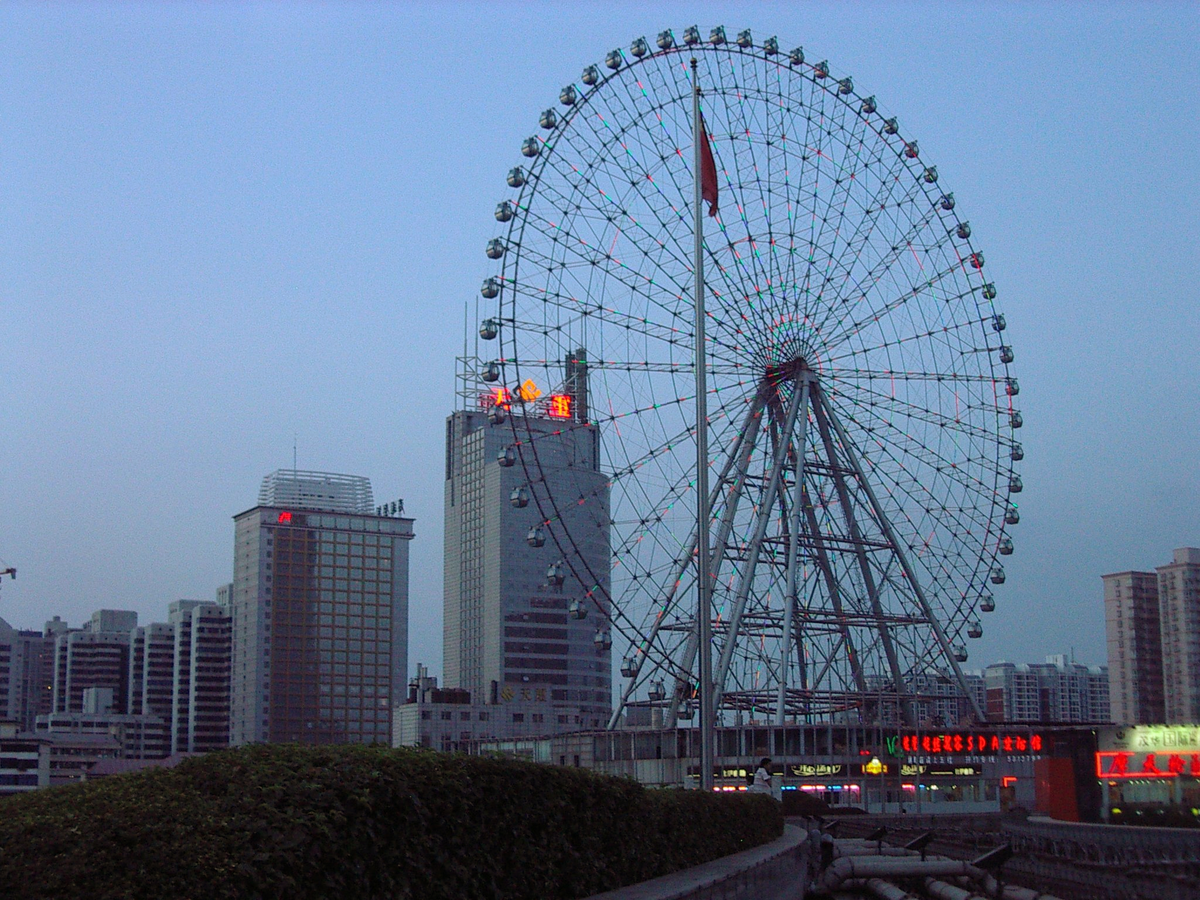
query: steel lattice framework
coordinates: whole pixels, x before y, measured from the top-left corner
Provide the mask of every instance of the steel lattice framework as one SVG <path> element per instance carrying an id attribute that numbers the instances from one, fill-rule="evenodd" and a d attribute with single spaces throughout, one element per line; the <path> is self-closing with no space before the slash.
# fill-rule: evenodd
<path id="1" fill-rule="evenodd" d="M 988 584 L 1004 581 L 997 555 L 1012 552 L 1005 528 L 1020 518 L 1010 495 L 1020 490 L 1013 355 L 970 228 L 915 141 L 851 82 L 795 50 L 714 29 L 706 40 L 695 28 L 613 52 L 563 90 L 522 148 L 526 163 L 511 170 L 496 217 L 505 227 L 486 249 L 498 268 L 482 285 L 491 310 L 480 331 L 498 349 L 480 362 L 480 388 L 527 413 L 506 417 L 530 496 L 531 538 L 550 537 L 591 593 L 599 643 L 612 637 L 625 658 L 613 723 L 630 702 L 657 704 L 671 721 L 691 715 L 697 683 L 693 269 L 691 59 L 697 59 L 703 111 L 718 169 L 720 211 L 705 231 L 710 472 L 713 666 L 717 708 L 783 720 L 855 715 L 874 720 L 919 718 L 932 681 L 964 691 L 965 639 L 983 633 L 977 613 L 995 608 Z M 595 497 L 595 481 L 582 478 L 576 495 L 541 491 L 539 433 L 524 426 L 529 414 L 543 415 L 549 394 L 568 397 L 561 427 L 598 426 L 610 516 L 611 572 L 585 571 L 560 511 Z"/>

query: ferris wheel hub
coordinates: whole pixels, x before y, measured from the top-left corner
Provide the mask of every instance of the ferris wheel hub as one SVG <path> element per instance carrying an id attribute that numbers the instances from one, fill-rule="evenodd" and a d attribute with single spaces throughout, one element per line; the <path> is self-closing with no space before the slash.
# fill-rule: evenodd
<path id="1" fill-rule="evenodd" d="M 812 383 L 816 383 L 816 372 L 808 363 L 804 357 L 797 357 L 783 363 L 770 364 L 765 367 L 763 383 L 775 389 L 787 382 L 794 382 L 799 385 L 804 379 Z"/>

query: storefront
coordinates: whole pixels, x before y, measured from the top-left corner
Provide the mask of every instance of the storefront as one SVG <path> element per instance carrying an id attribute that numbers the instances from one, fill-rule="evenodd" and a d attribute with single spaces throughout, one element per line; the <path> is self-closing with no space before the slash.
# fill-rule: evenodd
<path id="1" fill-rule="evenodd" d="M 1034 808 L 1034 765 L 1043 755 L 1045 738 L 1041 730 L 1022 726 L 988 726 L 950 731 L 902 730 L 829 724 L 770 726 L 754 724 L 716 729 L 715 790 L 731 792 L 744 791 L 760 759 L 770 758 L 776 797 L 798 790 L 820 798 L 833 809 L 852 807 L 873 812 L 940 814 L 965 814 L 1003 811 L 1016 806 Z M 697 788 L 699 784 L 699 730 L 692 728 L 670 729 L 645 727 L 605 732 L 583 732 L 522 741 L 479 741 L 472 752 L 499 753 L 587 767 L 609 774 L 627 776 L 651 786 Z"/>
<path id="2" fill-rule="evenodd" d="M 1195 818 L 1200 817 L 1200 725 L 1148 725 L 1099 729 L 1095 771 L 1101 787 L 1101 817 L 1105 821 L 1151 820 L 1167 811 Z"/>
<path id="3" fill-rule="evenodd" d="M 796 790 L 818 797 L 833 808 L 854 807 L 871 812 L 904 813 L 968 813 L 1001 811 L 1017 806 L 1032 807 L 1034 792 L 1034 764 L 1041 756 L 1044 748 L 1042 732 L 1021 726 L 932 732 L 922 730 L 896 731 L 850 726 L 795 726 L 756 734 L 750 729 L 723 729 L 717 742 L 720 750 L 740 752 L 741 760 L 719 759 L 714 779 L 717 790 L 732 791 L 745 790 L 748 775 L 760 757 L 771 756 L 773 773 L 779 793 Z M 699 770 L 693 761 L 686 768 L 687 786 L 698 786 Z"/>

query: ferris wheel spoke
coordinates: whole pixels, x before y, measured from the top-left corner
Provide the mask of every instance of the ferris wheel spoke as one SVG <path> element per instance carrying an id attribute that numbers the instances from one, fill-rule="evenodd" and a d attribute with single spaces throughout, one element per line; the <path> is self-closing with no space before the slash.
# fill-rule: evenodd
<path id="1" fill-rule="evenodd" d="M 896 464 L 890 469 L 878 464 L 878 453 L 873 468 L 874 476 L 882 482 L 890 497 L 903 498 L 910 502 L 902 504 L 897 503 L 902 524 L 908 526 L 907 534 L 913 539 L 910 545 L 921 557 L 941 529 L 930 530 L 925 520 L 940 521 L 943 528 L 955 529 L 967 534 L 972 533 L 988 520 L 975 518 L 969 507 L 954 507 L 945 505 L 928 484 L 938 487 L 935 477 L 950 482 L 957 482 L 959 487 L 975 497 L 977 505 L 983 499 L 995 496 L 994 491 L 987 490 L 985 485 L 971 485 L 966 478 L 953 478 L 945 472 L 955 473 L 959 470 L 947 467 L 937 469 L 928 465 L 923 478 L 913 479 L 913 466 L 900 467 L 898 458 L 882 443 L 878 447 L 885 460 Z M 923 514 L 919 522 L 913 517 L 917 511 Z"/>
<path id="2" fill-rule="evenodd" d="M 752 172 L 754 177 L 744 182 L 730 176 L 728 166 L 721 167 L 726 175 L 726 187 L 734 199 L 740 224 L 748 237 L 757 230 L 751 221 L 753 201 L 748 195 L 757 194 L 757 207 L 762 210 L 766 231 L 770 229 L 770 209 L 764 183 L 760 176 L 758 145 L 755 139 L 759 123 L 747 113 L 751 103 L 758 100 L 757 91 L 753 91 L 748 98 L 746 91 L 729 86 L 725 79 L 727 73 L 732 74 L 732 67 L 717 67 L 720 79 L 716 91 L 722 107 L 722 118 L 727 129 L 724 141 L 714 140 L 715 153 L 727 144 L 734 155 L 733 172 Z M 770 279 L 770 273 L 764 269 L 758 254 L 754 253 L 747 258 L 752 267 L 746 270 L 747 281 L 752 284 L 761 284 Z M 728 234 L 727 218 L 722 217 L 722 234 Z M 738 263 L 746 262 L 737 256 Z"/>
<path id="3" fill-rule="evenodd" d="M 934 215 L 932 207 L 916 217 L 906 216 L 902 219 L 898 216 L 901 210 L 910 210 L 925 200 L 925 195 L 907 175 L 904 167 L 894 162 L 879 176 L 875 191 L 861 207 L 862 221 L 852 240 L 848 244 L 848 251 L 854 249 L 840 264 L 847 279 L 856 267 L 862 269 L 862 275 L 855 280 L 855 286 L 865 285 L 853 302 L 863 300 L 870 288 L 886 273 L 891 272 L 915 240 L 929 225 Z M 830 304 L 823 311 L 826 318 L 819 323 L 823 329 L 829 317 L 835 313 L 840 317 L 849 313 Z M 896 200 L 895 191 L 904 184 L 900 198 Z M 878 258 L 872 260 L 863 258 L 869 251 Z"/>
<path id="4" fill-rule="evenodd" d="M 912 298 L 921 296 L 958 267 L 952 266 L 931 276 L 927 275 L 913 242 L 934 216 L 930 210 L 924 218 L 909 222 L 904 232 L 892 236 L 876 261 L 865 268 L 860 278 L 853 282 L 853 298 L 845 296 L 843 292 L 837 292 L 846 303 L 830 304 L 818 326 L 823 331 L 836 314 L 840 327 L 827 338 L 828 345 L 836 346 L 843 335 L 856 333 L 869 322 L 879 321 L 895 308 Z M 902 289 L 898 296 L 879 307 L 872 306 L 860 311 L 856 308 L 870 297 L 883 293 L 875 287 L 887 272 L 895 282 L 900 273 L 909 276 L 895 286 Z M 908 266 L 915 265 L 921 277 L 914 277 Z M 860 256 L 870 245 L 865 242 L 859 251 Z M 910 254 L 914 258 L 911 265 L 906 261 Z M 852 270 L 847 266 L 846 275 L 848 280 Z"/>
<path id="5" fill-rule="evenodd" d="M 835 107 L 839 117 L 834 126 L 847 135 L 839 142 L 838 159 L 834 162 L 833 187 L 828 191 L 820 231 L 813 247 L 820 248 L 827 263 L 821 282 L 815 293 L 816 298 L 824 297 L 834 286 L 835 278 L 850 279 L 877 221 L 862 206 L 855 202 L 855 189 L 860 186 L 859 175 L 871 173 L 871 159 L 863 160 L 856 144 L 861 145 L 866 124 L 856 113 L 850 114 L 848 104 L 838 103 Z M 880 187 L 886 185 L 889 197 L 899 182 L 896 178 L 881 179 Z M 843 125 L 848 117 L 858 129 L 852 132 Z M 834 142 L 831 128 L 823 132 L 830 138 L 827 148 Z M 859 214 L 858 221 L 848 217 L 848 211 Z M 844 253 L 838 253 L 839 244 L 845 248 Z M 824 321 L 818 323 L 818 328 L 824 327 Z M 851 156 L 849 167 L 845 162 Z"/>
<path id="6" fill-rule="evenodd" d="M 880 369 L 841 368 L 831 367 L 828 371 L 835 378 L 853 382 L 864 382 L 887 381 L 955 383 L 994 385 L 995 379 L 989 374 L 949 371 L 912 371 Z"/>
<path id="7" fill-rule="evenodd" d="M 979 509 L 979 499 L 973 507 L 953 508 L 939 502 L 927 485 L 928 478 L 912 478 L 910 472 L 904 480 L 896 477 L 877 465 L 872 469 L 891 497 L 901 496 L 912 502 L 896 506 L 896 513 L 901 516 L 901 523 L 908 526 L 907 534 L 913 538 L 908 545 L 921 559 L 932 546 L 941 550 L 939 535 L 944 533 L 953 536 L 990 531 L 989 521 Z M 941 523 L 926 535 L 921 523 L 914 521 L 911 512 L 917 509 L 936 512 L 935 521 Z M 953 554 L 934 554 L 937 559 L 954 559 Z M 971 491 L 977 497 L 986 498 L 987 494 L 983 490 Z M 930 572 L 932 578 L 937 572 Z M 994 505 L 984 503 L 985 507 Z"/>
<path id="8" fill-rule="evenodd" d="M 938 325 L 895 337 L 878 343 L 866 344 L 856 347 L 843 340 L 838 341 L 839 352 L 830 355 L 827 361 L 832 364 L 855 360 L 863 357 L 872 358 L 891 348 L 916 342 L 935 343 L 948 346 L 951 340 L 959 340 L 959 347 L 953 348 L 957 364 L 965 364 L 971 356 L 988 353 L 996 349 L 988 346 L 978 346 L 970 340 L 970 334 L 980 328 L 980 320 L 975 318 L 960 322 Z M 920 294 L 912 294 L 898 299 L 889 304 L 889 311 L 899 309 L 912 300 L 920 300 Z M 852 327 L 862 328 L 860 324 Z M 851 336 L 849 330 L 845 336 Z"/>
<path id="9" fill-rule="evenodd" d="M 652 278 L 641 274 L 605 250 L 602 245 L 579 239 L 568 245 L 551 246 L 561 254 L 560 259 L 533 245 L 521 248 L 528 264 L 548 270 L 557 270 L 561 279 L 565 279 L 568 273 L 577 270 L 587 275 L 589 279 L 598 273 L 619 285 L 623 294 L 637 297 L 648 304 L 648 311 L 656 310 L 658 324 L 672 329 L 686 322 L 686 311 L 680 308 L 679 298 L 686 295 L 687 287 L 673 278 L 668 270 L 659 270 L 659 280 L 656 284 Z M 560 288 L 549 290 L 514 280 L 514 288 L 519 287 L 527 294 L 538 297 L 555 296 L 567 293 Z M 588 298 L 594 295 L 588 279 L 578 281 L 579 293 Z M 664 280 L 673 287 L 674 291 L 662 288 Z M 531 224 L 539 224 L 539 217 L 531 217 Z M 599 305 L 605 298 L 603 294 L 595 302 Z M 610 297 L 614 292 L 610 289 L 604 292 Z M 569 257 L 574 263 L 565 262 Z"/>
<path id="10" fill-rule="evenodd" d="M 855 384 L 853 392 L 840 391 L 838 397 L 862 412 L 867 421 L 876 421 L 884 424 L 891 423 L 891 429 L 898 429 L 894 422 L 898 416 L 920 423 L 947 430 L 966 439 L 988 440 L 992 433 L 984 424 L 973 421 L 979 418 L 995 420 L 1007 410 L 994 404 L 963 401 L 953 415 L 918 404 L 877 390 L 868 385 Z M 880 410 L 887 410 L 886 422 Z M 871 403 L 878 404 L 878 408 L 869 407 Z"/>

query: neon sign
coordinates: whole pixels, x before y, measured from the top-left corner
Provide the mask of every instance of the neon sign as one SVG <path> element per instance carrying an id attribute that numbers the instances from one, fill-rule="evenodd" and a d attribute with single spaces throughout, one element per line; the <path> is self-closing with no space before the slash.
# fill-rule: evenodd
<path id="1" fill-rule="evenodd" d="M 541 391 L 531 379 L 526 379 L 521 385 L 518 390 L 518 395 L 521 400 L 527 402 L 532 402 L 542 395 Z"/>
<path id="2" fill-rule="evenodd" d="M 556 395 L 550 395 L 547 410 L 547 415 L 552 418 L 567 419 L 571 418 L 572 412 L 572 399 L 570 395 Z"/>
<path id="3" fill-rule="evenodd" d="M 280 524 L 291 524 L 292 520 L 292 513 L 289 511 L 284 511 L 279 513 L 277 522 Z"/>
<path id="4" fill-rule="evenodd" d="M 1186 774 L 1195 777 L 1200 777 L 1200 753 L 1133 752 L 1129 751 L 1101 751 L 1096 754 L 1097 777 L 1109 779 L 1132 778 L 1171 778 Z"/>
<path id="5" fill-rule="evenodd" d="M 1013 754 L 1040 753 L 1044 747 L 1041 734 L 1013 733 L 954 733 L 916 735 L 912 734 L 900 735 L 897 739 L 890 736 L 887 740 L 888 749 L 894 756 L 903 753 L 932 755 L 969 754 L 987 754 L 1006 753 Z"/>

